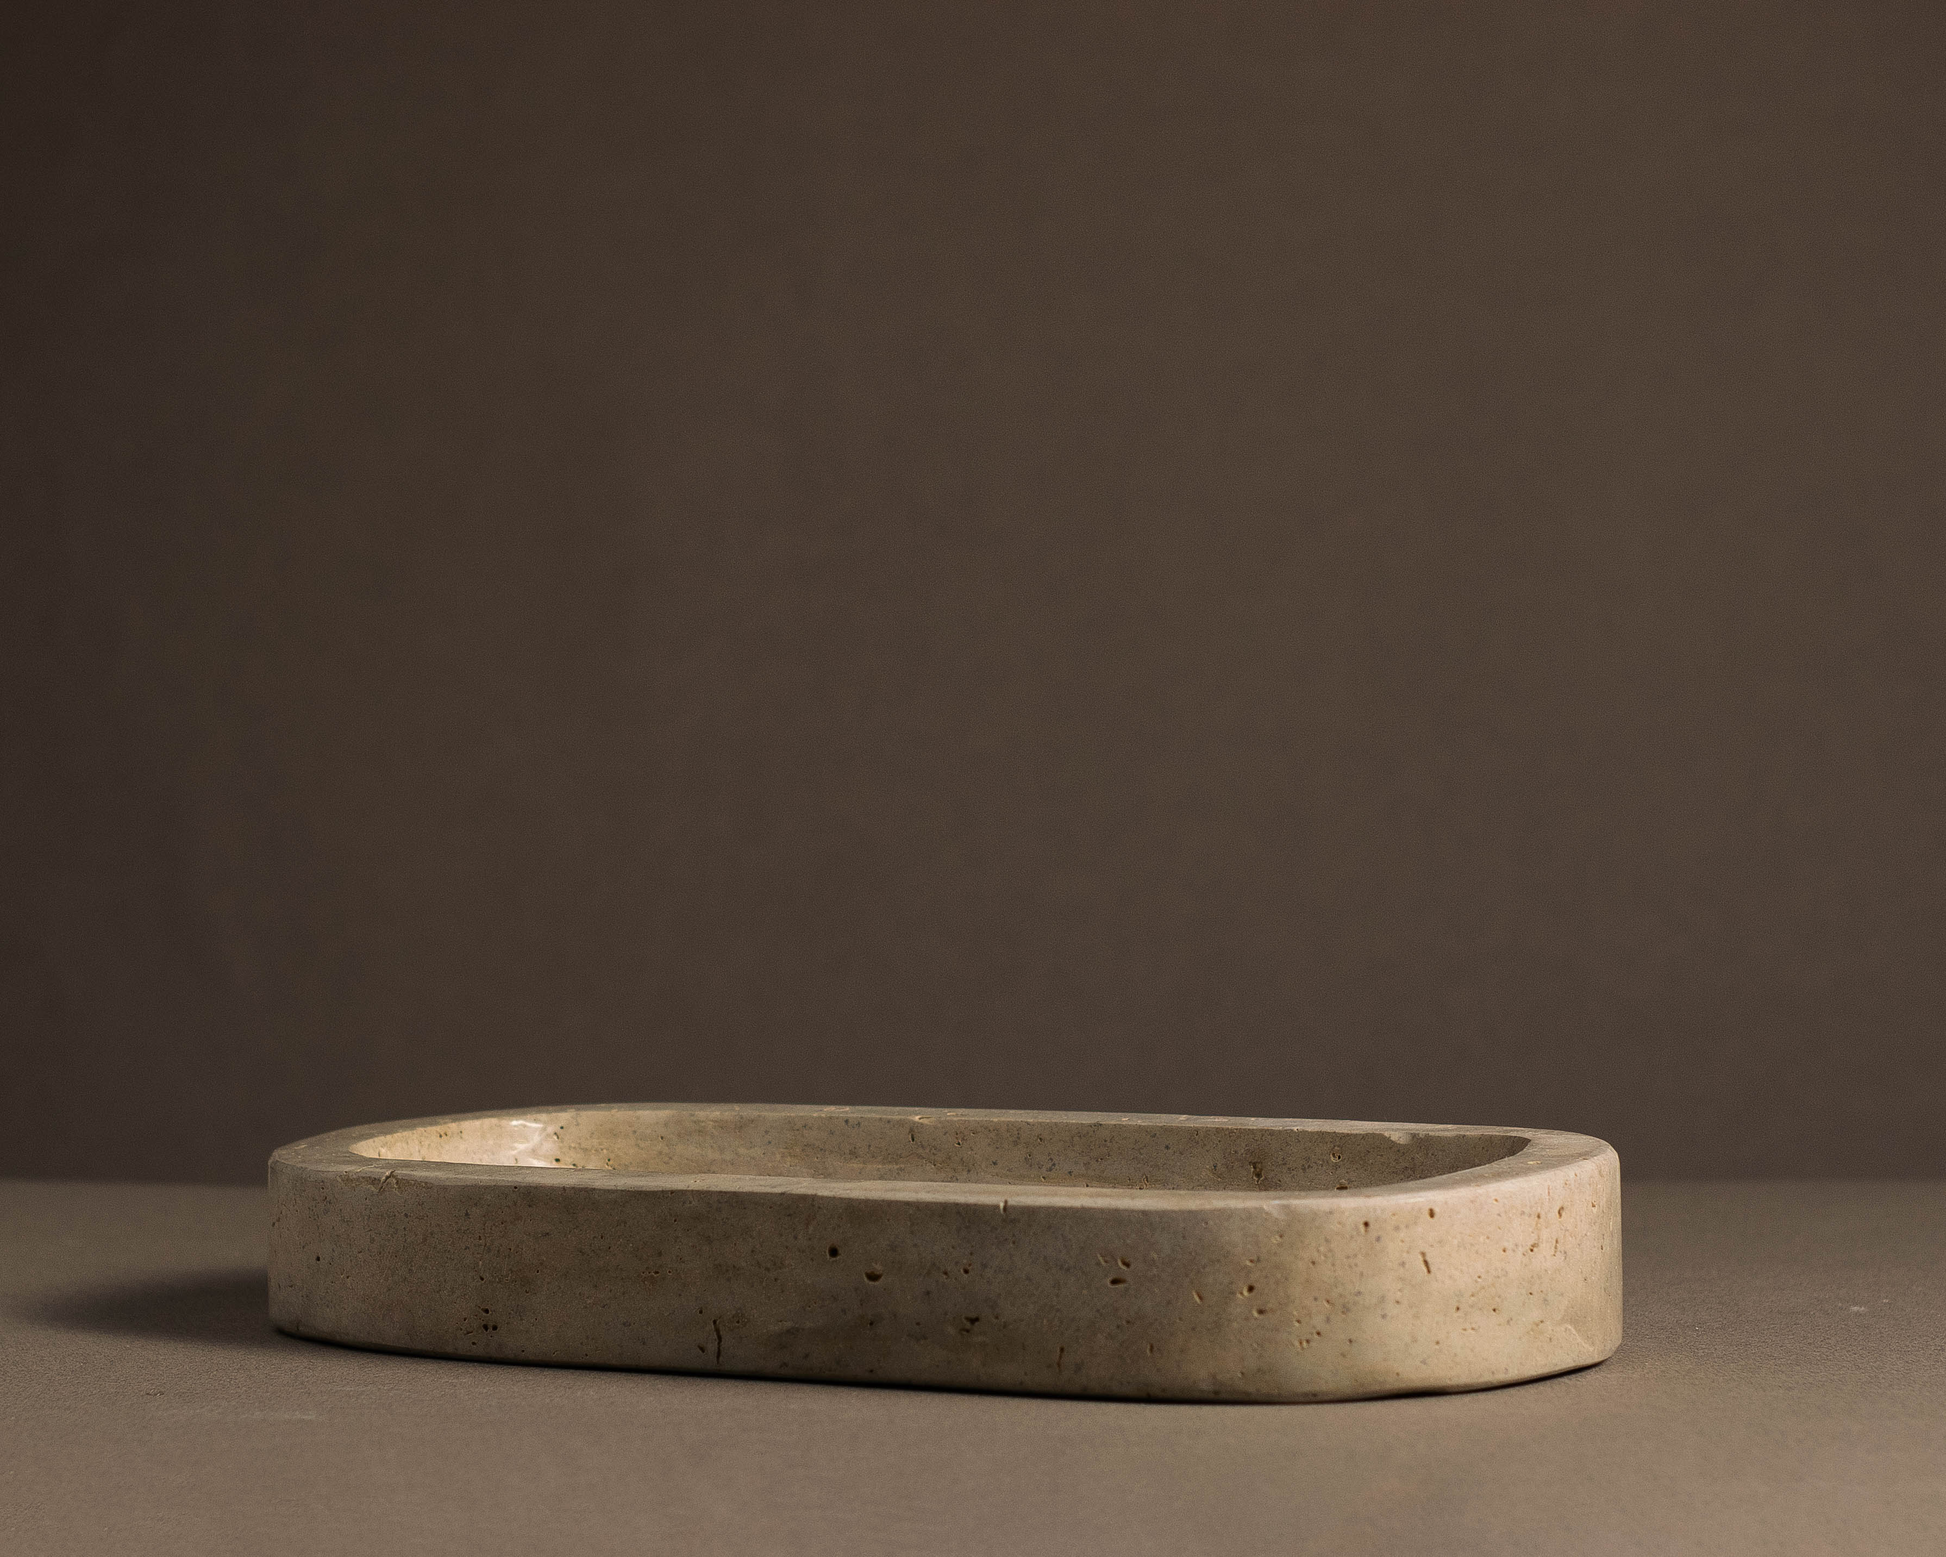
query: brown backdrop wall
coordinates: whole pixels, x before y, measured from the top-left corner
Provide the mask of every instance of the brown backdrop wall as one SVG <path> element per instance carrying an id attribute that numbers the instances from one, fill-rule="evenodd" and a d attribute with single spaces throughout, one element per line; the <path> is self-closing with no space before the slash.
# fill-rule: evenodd
<path id="1" fill-rule="evenodd" d="M 639 6 L 43 7 L 5 22 L 5 847 L 0 952 L 7 1173 L 248 1179 L 280 1140 L 368 1119 L 508 1104 L 649 1097 L 1036 1106 L 1533 1123 L 1601 1133 L 1643 1174 L 1940 1174 L 1946 1072 L 1946 437 L 1946 59 L 1940 7 Z"/>

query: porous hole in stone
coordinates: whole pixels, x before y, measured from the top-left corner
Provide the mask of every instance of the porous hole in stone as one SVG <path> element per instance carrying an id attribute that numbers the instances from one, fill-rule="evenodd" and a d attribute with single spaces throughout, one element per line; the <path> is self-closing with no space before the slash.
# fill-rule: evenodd
<path id="1" fill-rule="evenodd" d="M 874 1268 L 865 1271 L 865 1279 L 869 1282 L 875 1283 L 881 1281 L 884 1273 L 878 1269 Z"/>
<path id="2" fill-rule="evenodd" d="M 829 1247 L 827 1252 L 829 1258 L 835 1259 L 840 1257 L 840 1250 L 838 1246 L 834 1244 Z"/>
<path id="3" fill-rule="evenodd" d="M 1127 1284 L 1127 1277 L 1115 1276 L 1108 1279 L 1108 1284 L 1112 1286 L 1118 1286 Z"/>

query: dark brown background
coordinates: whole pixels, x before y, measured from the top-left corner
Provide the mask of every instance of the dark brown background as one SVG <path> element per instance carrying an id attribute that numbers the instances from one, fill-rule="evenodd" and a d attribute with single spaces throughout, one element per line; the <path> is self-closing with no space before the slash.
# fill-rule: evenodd
<path id="1" fill-rule="evenodd" d="M 1102 1108 L 1537 1123 L 1606 1135 L 1636 1175 L 1946 1172 L 1946 591 L 1946 59 L 1939 6 L 648 6 L 36 7 L 5 22 L 5 487 L 4 1172 L 247 1180 L 280 1140 L 372 1118 L 554 1100 L 700 1098 Z"/>

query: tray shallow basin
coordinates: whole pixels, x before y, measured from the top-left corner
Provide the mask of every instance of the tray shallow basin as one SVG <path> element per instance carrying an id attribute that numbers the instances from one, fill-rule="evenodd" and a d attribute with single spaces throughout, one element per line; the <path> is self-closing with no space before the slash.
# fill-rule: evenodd
<path id="1" fill-rule="evenodd" d="M 881 1108 L 620 1104 L 453 1116 L 348 1129 L 281 1148 L 271 1159 L 270 1315 L 286 1332 L 372 1348 L 481 1359 L 1138 1398 L 1298 1401 L 1482 1388 L 1582 1367 L 1611 1355 L 1622 1333 L 1619 1162 L 1612 1148 L 1588 1136 L 1541 1130 L 1332 1121 Z"/>

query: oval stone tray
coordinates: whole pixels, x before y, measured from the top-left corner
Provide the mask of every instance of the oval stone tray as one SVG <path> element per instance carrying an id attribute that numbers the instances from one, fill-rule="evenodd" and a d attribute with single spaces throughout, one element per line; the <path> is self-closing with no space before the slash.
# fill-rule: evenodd
<path id="1" fill-rule="evenodd" d="M 287 1333 L 371 1348 L 479 1359 L 1136 1398 L 1299 1401 L 1483 1388 L 1599 1363 L 1620 1343 L 1622 1298 L 1618 1156 L 1601 1140 L 1556 1131 L 1301 1120 L 954 1110 L 644 1104 L 565 1107 L 408 1121 L 341 1131 L 284 1147 L 271 1158 L 270 1316 Z"/>

